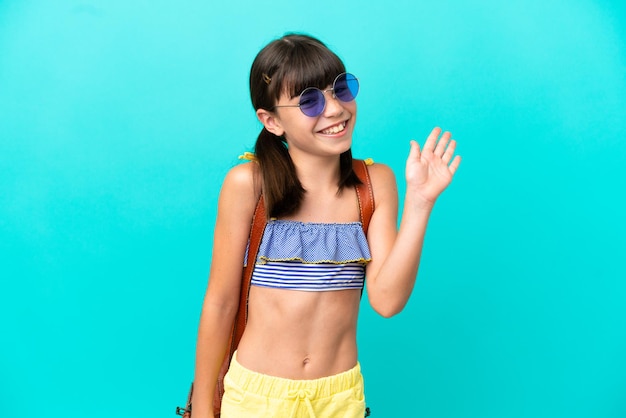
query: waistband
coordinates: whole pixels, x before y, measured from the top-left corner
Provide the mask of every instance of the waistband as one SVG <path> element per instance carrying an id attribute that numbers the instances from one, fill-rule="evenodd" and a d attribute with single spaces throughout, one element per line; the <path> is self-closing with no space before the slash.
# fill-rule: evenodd
<path id="1" fill-rule="evenodd" d="M 362 377 L 360 365 L 357 361 L 356 366 L 349 370 L 335 375 L 316 379 L 306 380 L 294 380 L 267 375 L 250 370 L 241 365 L 237 361 L 235 352 L 231 361 L 230 367 L 225 378 L 231 378 L 232 382 L 245 391 L 269 398 L 279 398 L 283 399 L 291 397 L 295 394 L 305 394 L 308 399 L 319 399 L 331 396 L 350 389 L 358 385 L 362 384 Z"/>

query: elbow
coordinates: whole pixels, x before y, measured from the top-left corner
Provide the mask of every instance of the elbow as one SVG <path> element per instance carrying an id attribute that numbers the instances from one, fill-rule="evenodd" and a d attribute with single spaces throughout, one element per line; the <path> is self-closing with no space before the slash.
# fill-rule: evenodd
<path id="1" fill-rule="evenodd" d="M 380 303 L 375 303 L 374 301 L 370 301 L 370 304 L 376 313 L 380 315 L 385 318 L 390 318 L 400 313 L 404 309 L 404 304 L 384 302 Z"/>
<path id="2" fill-rule="evenodd" d="M 396 315 L 401 312 L 401 309 L 375 309 L 376 312 L 380 315 L 385 318 L 390 318 Z"/>
<path id="3" fill-rule="evenodd" d="M 375 312 L 385 318 L 390 318 L 398 314 L 403 310 L 407 303 L 411 292 L 411 289 L 385 285 L 381 286 L 376 283 L 372 279 L 369 283 L 367 295 L 370 305 Z"/>
<path id="4" fill-rule="evenodd" d="M 207 295 L 204 301 L 202 313 L 202 316 L 209 314 L 217 317 L 221 321 L 228 323 L 235 318 L 239 307 L 239 302 L 238 298 L 226 297 L 221 297 L 213 295 Z"/>

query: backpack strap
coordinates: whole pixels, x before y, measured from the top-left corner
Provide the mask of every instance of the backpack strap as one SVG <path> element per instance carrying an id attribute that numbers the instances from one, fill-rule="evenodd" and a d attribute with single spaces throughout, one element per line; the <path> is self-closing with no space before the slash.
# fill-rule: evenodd
<path id="1" fill-rule="evenodd" d="M 371 164 L 371 160 L 363 160 L 353 159 L 353 169 L 357 176 L 361 180 L 361 184 L 355 186 L 358 202 L 359 204 L 360 218 L 365 235 L 367 235 L 369 225 L 374 209 L 374 198 L 372 186 L 367 166 Z"/>
<path id="2" fill-rule="evenodd" d="M 252 274 L 256 263 L 256 259 L 267 221 L 266 213 L 265 209 L 263 196 L 261 195 L 254 212 L 249 241 L 249 245 L 246 265 L 243 272 L 239 311 L 243 310 L 244 314 L 238 314 L 235 332 L 235 340 L 237 346 L 242 336 L 248 316 L 248 298 Z"/>

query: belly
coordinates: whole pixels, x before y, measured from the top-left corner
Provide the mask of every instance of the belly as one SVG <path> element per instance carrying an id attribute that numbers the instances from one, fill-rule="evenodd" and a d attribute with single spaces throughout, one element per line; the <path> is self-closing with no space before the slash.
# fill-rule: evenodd
<path id="1" fill-rule="evenodd" d="M 252 286 L 250 292 L 247 326 L 239 346 L 237 356 L 238 360 L 244 367 L 257 372 L 274 376 L 292 379 L 313 379 L 333 375 L 351 369 L 357 363 L 356 328 L 361 291 L 357 290 L 346 290 L 323 292 L 309 292 L 267 288 Z"/>

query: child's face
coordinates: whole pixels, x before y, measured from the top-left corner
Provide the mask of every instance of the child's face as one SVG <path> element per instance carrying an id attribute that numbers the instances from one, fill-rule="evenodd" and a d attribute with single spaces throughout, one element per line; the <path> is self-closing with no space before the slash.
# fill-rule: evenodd
<path id="1" fill-rule="evenodd" d="M 314 117 L 306 116 L 298 106 L 300 96 L 290 97 L 288 93 L 284 92 L 276 104 L 280 106 L 289 105 L 295 107 L 277 107 L 274 112 L 277 125 L 286 139 L 292 156 L 294 152 L 301 152 L 323 156 L 336 156 L 351 148 L 352 135 L 356 120 L 357 107 L 355 99 L 349 102 L 343 102 L 334 97 L 330 86 L 327 87 L 323 94 L 326 102 L 325 108 L 319 116 Z"/>

